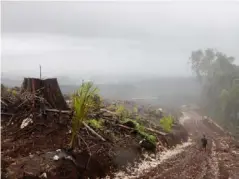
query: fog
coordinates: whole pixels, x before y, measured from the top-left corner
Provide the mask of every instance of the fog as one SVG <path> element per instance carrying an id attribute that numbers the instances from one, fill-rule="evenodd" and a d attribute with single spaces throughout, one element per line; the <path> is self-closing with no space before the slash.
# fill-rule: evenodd
<path id="1" fill-rule="evenodd" d="M 86 78 L 92 76 L 105 75 L 104 78 L 114 75 L 119 75 L 127 77 L 135 75 L 148 76 L 190 76 L 191 72 L 190 68 L 187 64 L 191 51 L 200 48 L 216 48 L 238 59 L 239 55 L 238 47 L 239 47 L 239 2 L 173 2 L 169 2 L 2 2 L 2 70 L 3 74 L 30 75 L 38 75 L 39 68 L 39 64 L 42 64 L 43 75 L 48 76 L 67 76 L 76 77 L 80 76 Z"/>
<path id="2" fill-rule="evenodd" d="M 103 95 L 111 98 L 126 99 L 155 97 L 158 103 L 164 103 L 167 99 L 172 104 L 188 102 L 197 98 L 200 91 L 200 85 L 192 78 L 192 73 L 188 63 L 191 52 L 197 49 L 214 48 L 236 58 L 238 64 L 239 50 L 239 2 L 178 2 L 174 1 L 154 2 L 7 2 L 2 2 L 1 17 L 2 23 L 1 58 L 2 82 L 12 86 L 19 85 L 24 76 L 39 77 L 39 65 L 41 65 L 43 77 L 57 77 L 64 93 L 72 92 L 80 83 L 82 79 L 94 80 L 99 86 Z M 156 100 L 150 100 L 151 104 Z"/>

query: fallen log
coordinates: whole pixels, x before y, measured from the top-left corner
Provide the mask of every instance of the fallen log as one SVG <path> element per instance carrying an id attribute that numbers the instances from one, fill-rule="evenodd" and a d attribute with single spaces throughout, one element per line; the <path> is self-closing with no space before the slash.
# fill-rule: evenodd
<path id="1" fill-rule="evenodd" d="M 5 105 L 6 106 L 8 106 L 7 103 L 2 100 L 1 99 L 1 103 Z"/>
<path id="2" fill-rule="evenodd" d="M 166 135 L 168 134 L 163 132 L 162 132 L 149 128 L 145 128 L 145 130 L 155 133 L 161 135 L 165 136 Z"/>
<path id="3" fill-rule="evenodd" d="M 122 128 L 130 130 L 134 130 L 135 129 L 121 124 L 116 124 L 116 126 L 118 126 Z"/>
<path id="4" fill-rule="evenodd" d="M 12 116 L 15 114 L 11 113 L 7 113 L 1 112 L 1 115 L 5 115 Z"/>
<path id="5" fill-rule="evenodd" d="M 160 135 L 165 136 L 168 134 L 163 132 L 162 132 L 154 130 L 155 129 L 148 128 L 144 128 L 145 130 L 150 132 L 155 133 Z M 117 126 L 127 129 L 132 130 L 135 129 L 124 125 L 118 124 L 117 125 Z"/>
<path id="6" fill-rule="evenodd" d="M 106 112 L 113 115 L 117 115 L 117 113 L 115 112 L 110 111 L 104 108 L 101 108 L 103 109 L 99 109 L 101 110 L 99 111 Z"/>
<path id="7" fill-rule="evenodd" d="M 65 110 L 51 109 L 46 109 L 47 112 L 52 112 L 61 113 L 70 114 L 73 112 L 70 110 Z"/>
<path id="8" fill-rule="evenodd" d="M 88 129 L 96 136 L 103 141 L 107 141 L 105 139 L 96 132 L 89 126 L 84 122 L 83 121 L 83 125 Z"/>
<path id="9" fill-rule="evenodd" d="M 20 105 L 19 104 L 17 108 L 21 107 L 21 106 L 27 102 L 29 101 L 27 100 L 23 101 Z"/>

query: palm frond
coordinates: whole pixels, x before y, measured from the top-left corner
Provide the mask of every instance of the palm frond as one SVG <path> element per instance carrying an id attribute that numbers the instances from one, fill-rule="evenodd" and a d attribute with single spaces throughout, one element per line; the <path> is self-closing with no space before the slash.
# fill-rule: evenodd
<path id="1" fill-rule="evenodd" d="M 86 83 L 82 83 L 81 87 L 78 89 L 76 93 L 74 93 L 72 97 L 73 97 L 72 104 L 74 112 L 75 112 L 72 121 L 72 136 L 70 146 L 73 147 L 74 147 L 74 143 L 77 133 L 82 125 L 84 120 L 88 119 L 87 118 L 87 115 L 90 109 L 94 107 L 95 106 L 95 102 L 94 98 L 98 93 L 99 89 L 93 86 L 95 85 L 91 82 L 84 82 Z"/>

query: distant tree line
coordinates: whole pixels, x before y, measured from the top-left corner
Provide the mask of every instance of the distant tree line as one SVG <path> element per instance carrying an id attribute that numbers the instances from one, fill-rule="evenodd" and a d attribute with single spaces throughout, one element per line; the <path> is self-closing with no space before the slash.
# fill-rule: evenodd
<path id="1" fill-rule="evenodd" d="M 190 63 L 192 70 L 201 84 L 202 86 L 202 100 L 201 102 L 204 112 L 214 119 L 215 119 L 225 127 L 235 134 L 239 136 L 239 134 L 236 134 L 239 129 L 239 66 L 234 63 L 234 57 L 228 56 L 225 54 L 214 49 L 207 49 L 205 50 L 197 50 L 192 52 L 190 58 Z"/>

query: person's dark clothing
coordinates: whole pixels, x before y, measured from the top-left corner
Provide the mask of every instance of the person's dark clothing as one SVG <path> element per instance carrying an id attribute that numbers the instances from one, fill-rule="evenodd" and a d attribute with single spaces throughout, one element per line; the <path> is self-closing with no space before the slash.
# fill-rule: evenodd
<path id="1" fill-rule="evenodd" d="M 206 138 L 202 138 L 201 140 L 203 148 L 206 148 L 207 143 L 207 139 Z"/>

